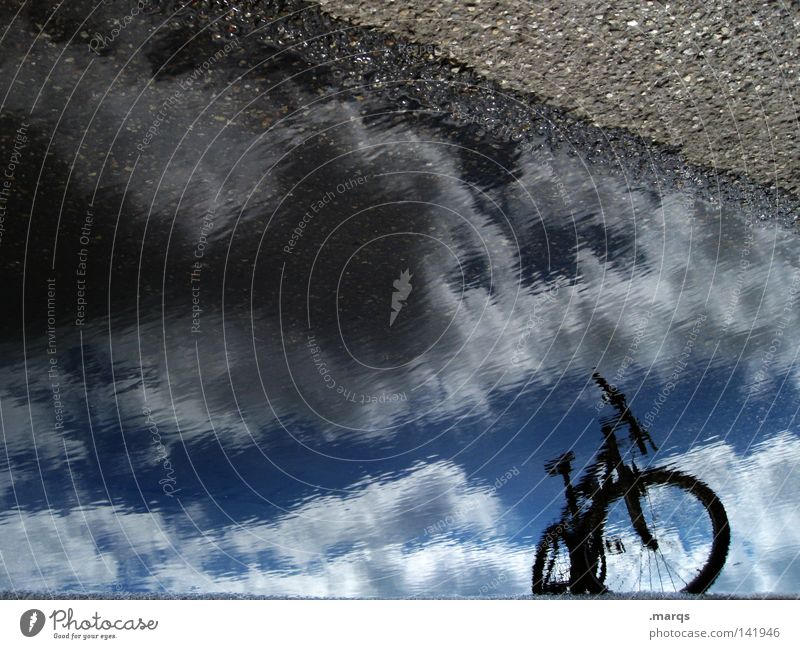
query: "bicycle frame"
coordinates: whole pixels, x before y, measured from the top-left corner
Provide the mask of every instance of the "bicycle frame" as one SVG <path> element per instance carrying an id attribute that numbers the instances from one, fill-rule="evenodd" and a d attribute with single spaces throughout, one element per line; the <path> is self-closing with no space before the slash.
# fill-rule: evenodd
<path id="1" fill-rule="evenodd" d="M 633 527 L 641 539 L 644 546 L 652 550 L 658 550 L 658 544 L 648 527 L 643 514 L 640 499 L 642 492 L 639 482 L 639 471 L 635 464 L 626 464 L 619 449 L 616 431 L 622 423 L 630 427 L 632 441 L 642 454 L 647 454 L 646 441 L 656 450 L 655 445 L 647 432 L 632 415 L 622 395 L 596 373 L 594 377 L 604 392 L 604 399 L 618 410 L 617 416 L 607 420 L 602 425 L 604 441 L 596 457 L 595 467 L 603 466 L 599 486 L 592 491 L 588 489 L 593 473 L 591 469 L 586 473 L 586 483 L 576 488 L 570 478 L 572 454 L 564 455 L 554 465 L 552 472 L 562 475 L 565 487 L 567 530 L 565 536 L 571 559 L 571 582 L 576 590 L 597 590 L 591 577 L 605 559 L 601 531 L 603 516 L 602 502 L 608 502 L 613 494 L 621 493 Z M 579 495 L 583 495 L 593 503 L 583 515 L 580 510 Z"/>
<path id="2" fill-rule="evenodd" d="M 730 543 L 730 528 L 724 507 L 712 489 L 695 477 L 676 470 L 648 466 L 640 470 L 633 459 L 620 451 L 617 430 L 627 426 L 632 444 L 631 452 L 648 453 L 648 446 L 657 449 L 649 434 L 632 415 L 622 394 L 595 373 L 594 378 L 603 391 L 604 401 L 616 407 L 616 415 L 601 419 L 603 441 L 593 463 L 575 485 L 571 478 L 573 455 L 571 451 L 545 464 L 547 474 L 562 476 L 566 498 L 566 505 L 560 521 L 546 529 L 538 545 L 532 572 L 533 594 L 572 592 L 577 593 L 601 593 L 607 591 L 606 582 L 611 572 L 614 584 L 638 560 L 640 587 L 644 557 L 652 587 L 651 556 L 655 564 L 657 577 L 663 589 L 665 575 L 674 589 L 692 593 L 704 593 L 718 576 L 724 565 Z M 664 519 L 655 515 L 650 489 L 667 488 L 657 493 L 679 493 L 701 508 L 700 520 L 708 522 L 707 546 L 697 546 L 700 551 L 696 561 L 683 552 L 682 542 L 674 540 L 676 535 L 663 527 Z M 645 553 L 628 552 L 621 538 L 607 538 L 610 506 L 621 501 L 625 503 L 625 511 L 634 531 L 626 533 L 626 540 L 649 551 Z M 569 553 L 568 576 L 564 551 Z M 615 555 L 626 555 L 618 560 Z"/>

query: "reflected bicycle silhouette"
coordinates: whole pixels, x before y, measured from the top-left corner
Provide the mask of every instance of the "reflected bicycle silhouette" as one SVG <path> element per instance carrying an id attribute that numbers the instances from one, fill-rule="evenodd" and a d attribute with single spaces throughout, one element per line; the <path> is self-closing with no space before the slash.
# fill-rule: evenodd
<path id="1" fill-rule="evenodd" d="M 603 392 L 603 400 L 616 408 L 616 414 L 600 421 L 604 440 L 594 462 L 576 485 L 570 477 L 574 455 L 570 450 L 544 466 L 549 475 L 562 476 L 565 488 L 566 506 L 561 520 L 546 529 L 537 546 L 532 572 L 533 594 L 596 594 L 608 592 L 668 592 L 703 593 L 711 586 L 724 566 L 730 543 L 730 529 L 726 512 L 720 500 L 708 486 L 693 476 L 665 468 L 638 469 L 631 455 L 627 463 L 621 454 L 616 433 L 627 425 L 632 446 L 643 455 L 658 450 L 650 436 L 630 411 L 624 395 L 595 371 L 593 378 Z"/>

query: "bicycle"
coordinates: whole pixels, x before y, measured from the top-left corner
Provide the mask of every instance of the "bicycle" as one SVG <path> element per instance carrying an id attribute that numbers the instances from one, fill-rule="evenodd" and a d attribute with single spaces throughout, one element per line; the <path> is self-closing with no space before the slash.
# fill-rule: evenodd
<path id="1" fill-rule="evenodd" d="M 653 451 L 658 450 L 649 434 L 632 414 L 622 394 L 595 371 L 593 377 L 603 392 L 603 400 L 615 407 L 617 415 L 601 420 L 603 442 L 594 462 L 576 486 L 570 478 L 574 454 L 570 451 L 545 464 L 546 473 L 563 478 L 567 503 L 561 520 L 545 530 L 537 546 L 532 572 L 533 594 L 591 594 L 663 590 L 698 594 L 704 592 L 714 583 L 725 563 L 730 543 L 730 528 L 725 508 L 711 488 L 693 476 L 665 468 L 638 469 L 632 456 L 629 464 L 623 460 L 616 434 L 620 427 L 628 426 L 632 447 L 647 456 L 649 444 Z"/>

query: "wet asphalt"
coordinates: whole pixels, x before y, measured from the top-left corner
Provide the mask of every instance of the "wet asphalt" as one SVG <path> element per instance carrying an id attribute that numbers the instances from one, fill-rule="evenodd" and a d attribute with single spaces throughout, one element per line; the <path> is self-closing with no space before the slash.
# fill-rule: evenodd
<path id="1" fill-rule="evenodd" d="M 793 2 L 712 1 L 646 2 L 619 0 L 613 2 L 481 0 L 319 0 L 325 11 L 358 24 L 392 31 L 421 44 L 435 46 L 437 53 L 469 66 L 488 79 L 528 94 L 599 126 L 623 128 L 648 140 L 678 148 L 689 162 L 722 171 L 734 171 L 769 186 L 776 185 L 800 196 L 800 124 L 798 114 L 800 4 Z"/>
<path id="2" fill-rule="evenodd" d="M 40 42 L 53 47 L 82 44 L 101 59 L 124 62 L 130 54 L 130 43 L 140 38 L 156 71 L 165 52 L 181 46 L 183 53 L 160 73 L 175 73 L 191 67 L 195 49 L 213 51 L 218 45 L 243 36 L 249 45 L 238 54 L 240 68 L 256 55 L 253 46 L 292 51 L 307 64 L 332 73 L 335 83 L 355 91 L 387 92 L 403 106 L 443 112 L 504 139 L 524 143 L 531 134 L 566 143 L 584 158 L 603 157 L 635 178 L 638 169 L 652 168 L 667 185 L 689 182 L 707 187 L 720 198 L 749 204 L 769 218 L 776 216 L 798 223 L 800 188 L 800 123 L 796 109 L 800 13 L 797 3 L 687 2 L 665 4 L 619 0 L 613 3 L 442 0 L 375 3 L 362 0 L 322 0 L 318 3 L 294 0 L 141 0 L 142 9 L 132 21 L 128 4 L 109 0 L 90 13 L 79 3 L 72 5 L 1 0 L 4 22 L 16 14 L 31 30 L 6 41 L 5 49 L 20 49 L 7 63 L 12 67 L 25 57 L 23 43 Z M 4 95 L 14 78 L 14 95 L 24 88 L 20 79 L 9 73 L 0 83 Z M 39 51 L 33 48 L 24 67 L 33 71 Z M 148 31 L 158 28 L 158 38 L 148 38 Z"/>

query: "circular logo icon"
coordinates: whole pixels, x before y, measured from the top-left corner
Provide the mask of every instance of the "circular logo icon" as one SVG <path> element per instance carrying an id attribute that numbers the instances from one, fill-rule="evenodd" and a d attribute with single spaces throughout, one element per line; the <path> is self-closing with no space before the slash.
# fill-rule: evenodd
<path id="1" fill-rule="evenodd" d="M 37 635 L 42 629 L 45 623 L 45 615 L 41 610 L 35 609 L 30 609 L 22 614 L 20 620 L 20 629 L 23 635 L 27 637 L 32 637 Z"/>

